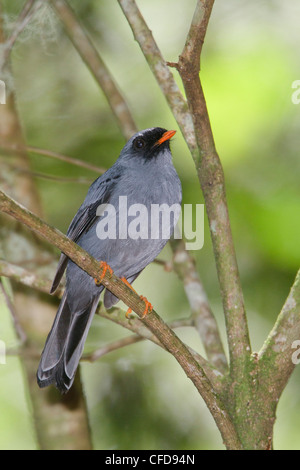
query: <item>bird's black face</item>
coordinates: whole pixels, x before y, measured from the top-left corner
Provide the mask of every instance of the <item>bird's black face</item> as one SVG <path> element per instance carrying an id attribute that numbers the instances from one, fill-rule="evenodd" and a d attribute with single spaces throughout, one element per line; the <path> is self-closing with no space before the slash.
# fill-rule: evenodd
<path id="1" fill-rule="evenodd" d="M 175 133 L 177 131 L 168 131 L 162 128 L 156 127 L 141 132 L 133 139 L 132 144 L 132 149 L 135 155 L 147 160 L 158 156 L 160 152 L 166 149 L 170 150 L 170 146 L 169 143 L 171 138 Z"/>

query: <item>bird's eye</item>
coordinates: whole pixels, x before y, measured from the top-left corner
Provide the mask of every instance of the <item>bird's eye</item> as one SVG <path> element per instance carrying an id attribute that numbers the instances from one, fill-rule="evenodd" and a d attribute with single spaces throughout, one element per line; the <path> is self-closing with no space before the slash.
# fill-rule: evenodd
<path id="1" fill-rule="evenodd" d="M 133 144 L 136 149 L 141 149 L 145 146 L 145 142 L 143 138 L 142 138 L 139 137 L 134 140 Z"/>

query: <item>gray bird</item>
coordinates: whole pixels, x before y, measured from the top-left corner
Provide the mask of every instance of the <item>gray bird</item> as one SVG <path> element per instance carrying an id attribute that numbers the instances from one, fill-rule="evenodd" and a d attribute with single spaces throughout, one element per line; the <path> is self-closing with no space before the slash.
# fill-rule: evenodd
<path id="1" fill-rule="evenodd" d="M 178 217 L 178 211 L 171 212 L 169 208 L 180 206 L 182 195 L 181 183 L 172 162 L 170 147 L 170 139 L 176 132 L 157 127 L 144 130 L 136 134 L 126 143 L 114 165 L 90 185 L 86 198 L 73 219 L 67 232 L 67 236 L 100 261 L 107 263 L 116 275 L 123 278 L 131 284 L 146 266 L 154 260 L 161 251 L 172 234 Z M 53 384 L 64 394 L 71 388 L 82 353 L 87 335 L 104 286 L 98 283 L 62 253 L 50 293 L 55 292 L 66 269 L 66 288 L 51 330 L 47 338 L 38 369 L 37 376 L 38 386 L 43 387 Z M 106 289 L 104 295 L 104 307 L 109 308 L 120 300 Z M 127 201 L 128 215 L 124 209 L 124 201 Z M 120 199 L 123 204 L 120 210 Z M 152 210 L 155 216 L 151 218 Z"/>

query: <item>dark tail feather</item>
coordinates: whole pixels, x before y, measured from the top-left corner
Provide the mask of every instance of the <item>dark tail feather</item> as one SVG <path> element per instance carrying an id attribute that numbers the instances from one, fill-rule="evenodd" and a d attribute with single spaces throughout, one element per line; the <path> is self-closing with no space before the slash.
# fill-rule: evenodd
<path id="1" fill-rule="evenodd" d="M 53 294 L 56 290 L 61 280 L 68 263 L 69 259 L 62 253 L 59 261 L 54 279 L 50 290 L 50 294 Z"/>
<path id="2" fill-rule="evenodd" d="M 100 294 L 81 312 L 71 313 L 67 300 L 66 292 L 62 299 L 51 330 L 48 336 L 41 358 L 37 373 L 37 379 L 38 385 L 42 388 L 47 386 L 53 383 L 62 393 L 65 393 L 71 388 L 89 329 L 93 317 L 98 304 Z"/>

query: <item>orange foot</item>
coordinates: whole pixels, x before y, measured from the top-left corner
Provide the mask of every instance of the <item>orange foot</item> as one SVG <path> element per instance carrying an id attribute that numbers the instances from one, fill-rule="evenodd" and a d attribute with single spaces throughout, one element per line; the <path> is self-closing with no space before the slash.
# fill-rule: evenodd
<path id="1" fill-rule="evenodd" d="M 141 318 L 144 318 L 147 314 L 153 310 L 153 308 L 152 304 L 148 301 L 146 297 L 142 296 L 139 297 L 145 302 L 145 309 Z M 127 280 L 126 278 L 122 277 L 121 280 L 136 293 L 135 289 L 132 286 Z M 125 318 L 129 318 L 129 316 L 132 312 L 132 310 L 133 309 L 129 308 L 128 309 L 125 316 L 127 317 Z"/>
<path id="2" fill-rule="evenodd" d="M 106 262 L 102 261 L 100 263 L 100 268 L 103 270 L 99 280 L 95 278 L 94 279 L 95 284 L 98 286 L 100 286 L 104 278 L 107 271 L 109 271 L 110 275 L 114 274 L 112 269 Z"/>
<path id="3" fill-rule="evenodd" d="M 146 297 L 140 296 L 140 297 L 145 303 L 145 309 L 141 318 L 143 319 L 145 316 L 153 310 L 153 308 L 152 304 L 148 301 Z"/>
<path id="4" fill-rule="evenodd" d="M 121 279 L 124 284 L 125 284 L 132 290 L 136 293 L 135 289 L 132 286 L 127 280 L 125 277 L 122 277 Z M 127 319 L 129 319 L 129 315 L 132 313 L 132 309 L 130 308 L 129 307 L 125 315 Z"/>

